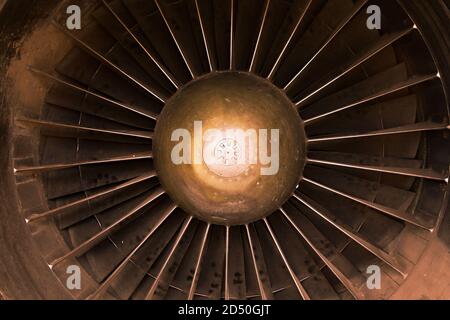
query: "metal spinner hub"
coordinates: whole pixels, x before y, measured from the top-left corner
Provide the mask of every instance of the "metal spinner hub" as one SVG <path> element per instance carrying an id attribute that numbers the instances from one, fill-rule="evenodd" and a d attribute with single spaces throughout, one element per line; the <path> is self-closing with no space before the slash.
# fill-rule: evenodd
<path id="1" fill-rule="evenodd" d="M 277 88 L 264 79 L 247 73 L 233 72 L 225 72 L 211 74 L 193 81 L 181 89 L 167 103 L 157 122 L 154 139 L 154 155 L 155 165 L 161 184 L 174 201 L 187 212 L 205 221 L 218 224 L 233 225 L 245 224 L 262 218 L 277 210 L 289 197 L 295 189 L 302 174 L 305 156 L 305 135 L 302 122 L 290 100 Z"/>
<path id="2" fill-rule="evenodd" d="M 239 163 L 239 159 L 242 154 L 242 150 L 244 147 L 240 144 L 238 140 L 231 138 L 224 138 L 217 143 L 214 149 L 214 155 L 211 161 L 205 161 L 205 163 L 211 171 L 219 176 L 225 177 L 229 178 L 238 176 L 244 172 L 248 167 L 245 163 Z"/>

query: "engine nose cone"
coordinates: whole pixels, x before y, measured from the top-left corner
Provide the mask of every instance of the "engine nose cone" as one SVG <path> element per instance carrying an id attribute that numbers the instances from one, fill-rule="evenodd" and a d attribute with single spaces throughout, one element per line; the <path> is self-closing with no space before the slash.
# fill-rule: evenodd
<path id="1" fill-rule="evenodd" d="M 196 80 L 187 85 L 168 101 L 158 120 L 154 137 L 154 156 L 155 166 L 161 183 L 167 192 L 181 208 L 203 220 L 213 223 L 231 225 L 245 224 L 266 216 L 278 209 L 289 197 L 295 189 L 302 174 L 305 160 L 305 135 L 302 122 L 295 108 L 284 93 L 264 79 L 246 73 L 232 72 L 211 74 Z"/>

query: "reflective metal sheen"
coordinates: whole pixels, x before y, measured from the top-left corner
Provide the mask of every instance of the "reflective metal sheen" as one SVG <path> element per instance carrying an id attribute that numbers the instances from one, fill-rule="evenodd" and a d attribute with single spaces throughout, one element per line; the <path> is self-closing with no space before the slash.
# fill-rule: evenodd
<path id="1" fill-rule="evenodd" d="M 293 193 L 301 177 L 305 161 L 305 135 L 302 121 L 292 103 L 283 92 L 266 80 L 251 74 L 238 72 L 213 73 L 193 81 L 178 91 L 166 104 L 158 120 L 153 141 L 155 167 L 162 186 L 176 203 L 184 210 L 207 222 L 228 225 L 236 225 L 243 224 L 263 218 L 278 209 Z M 248 130 L 258 133 L 256 152 L 258 156 L 257 161 L 238 162 L 237 158 L 244 152 L 248 152 L 249 148 L 241 145 L 235 139 L 228 137 L 214 141 L 204 138 L 209 129 L 217 129 L 221 131 L 241 129 L 244 133 Z M 270 156 L 276 142 L 271 140 L 271 129 L 279 129 L 279 169 L 274 175 L 263 175 L 261 169 L 271 165 L 261 162 L 260 151 Z M 185 140 L 177 136 L 172 139 L 172 134 L 178 129 L 188 130 L 191 149 L 176 149 L 175 155 L 183 156 L 190 152 L 191 163 L 174 164 L 171 157 L 175 147 Z M 203 145 L 201 152 L 205 160 L 205 150 L 210 150 L 217 161 L 212 164 L 204 161 L 193 163 L 194 155 L 199 143 Z M 261 141 L 260 129 L 267 129 L 267 144 Z M 201 131 L 194 129 L 194 123 L 202 122 Z M 265 153 L 264 146 L 268 148 Z"/>

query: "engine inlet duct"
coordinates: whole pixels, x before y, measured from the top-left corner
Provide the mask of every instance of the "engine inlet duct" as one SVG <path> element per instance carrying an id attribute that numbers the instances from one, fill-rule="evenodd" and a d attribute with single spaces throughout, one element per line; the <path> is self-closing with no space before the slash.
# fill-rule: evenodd
<path id="1" fill-rule="evenodd" d="M 0 0 L 1 124 L 0 299 L 161 300 L 319 300 L 450 299 L 450 220 L 449 203 L 450 130 L 449 121 L 450 75 L 450 11 L 444 1 L 388 0 L 74 0 L 68 1 Z"/>

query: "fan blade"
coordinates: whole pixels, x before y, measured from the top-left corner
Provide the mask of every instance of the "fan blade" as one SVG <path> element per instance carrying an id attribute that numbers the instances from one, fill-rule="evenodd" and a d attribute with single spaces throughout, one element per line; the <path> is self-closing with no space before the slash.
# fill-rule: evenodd
<path id="1" fill-rule="evenodd" d="M 114 17 L 119 24 L 125 29 L 128 34 L 135 42 L 145 53 L 150 60 L 155 64 L 164 75 L 172 84 L 177 90 L 181 86 L 176 79 L 164 65 L 150 52 L 133 32 L 125 23 L 114 10 L 111 5 L 104 0 L 101 1 L 104 5 L 110 12 Z"/>
<path id="2" fill-rule="evenodd" d="M 169 22 L 167 17 L 164 12 L 159 0 L 154 0 L 155 3 L 166 26 L 169 31 L 176 46 L 192 78 L 194 79 L 198 76 L 197 75 L 188 59 L 186 54 L 182 47 L 181 43 L 178 41 L 175 33 Z"/>
<path id="3" fill-rule="evenodd" d="M 111 104 L 116 106 L 133 112 L 151 119 L 155 120 L 157 119 L 157 115 L 149 111 L 147 111 L 140 107 L 130 105 L 120 101 L 115 100 L 106 96 L 92 91 L 81 86 L 65 80 L 59 78 L 55 76 L 48 73 L 42 71 L 30 66 L 29 70 L 35 73 L 50 79 L 57 83 L 80 92 L 84 94 L 89 95 Z"/>
<path id="4" fill-rule="evenodd" d="M 49 164 L 33 167 L 25 167 L 15 168 L 14 171 L 17 174 L 29 174 L 47 172 L 45 171 L 60 170 L 75 167 L 90 165 L 119 162 L 154 158 L 151 152 L 147 153 L 137 154 L 128 155 L 130 156 L 113 157 L 105 159 L 94 160 L 86 161 L 82 161 L 74 163 L 69 163 L 67 164 L 63 163 Z"/>
<path id="5" fill-rule="evenodd" d="M 40 214 L 34 214 L 29 217 L 26 221 L 28 223 L 43 219 L 47 219 L 63 212 L 64 210 L 75 207 L 88 202 L 113 193 L 114 192 L 118 191 L 141 182 L 152 178 L 156 176 L 156 172 L 151 172 L 150 174 L 144 175 L 131 180 L 117 186 L 115 186 L 106 190 L 76 201 L 68 203 L 64 205 Z"/>
<path id="6" fill-rule="evenodd" d="M 285 217 L 303 239 L 310 247 L 314 252 L 325 264 L 341 282 L 347 289 L 351 293 L 354 298 L 359 300 L 364 298 L 364 294 L 358 289 L 354 287 L 353 283 L 324 255 L 320 251 L 312 242 L 300 228 L 289 216 L 286 211 L 282 208 L 279 209 Z"/>
<path id="7" fill-rule="evenodd" d="M 162 188 L 158 188 L 150 194 L 144 201 L 122 217 L 113 224 L 103 230 L 82 244 L 72 250 L 63 256 L 54 260 L 50 265 L 52 268 L 63 261 L 69 258 L 74 257 L 79 257 L 101 241 L 105 239 L 110 234 L 116 231 L 123 225 L 129 222 L 130 219 L 135 218 L 136 214 L 142 209 L 151 203 L 156 199 L 165 193 Z"/>
<path id="8" fill-rule="evenodd" d="M 320 54 L 328 45 L 340 32 L 348 23 L 360 10 L 369 0 L 361 0 L 357 2 L 349 13 L 334 30 L 330 36 L 315 54 L 311 58 L 301 69 L 285 86 L 284 90 L 288 92 L 292 85 L 301 75 L 309 66 Z"/>
<path id="9" fill-rule="evenodd" d="M 308 0 L 308 1 L 304 7 L 300 16 L 298 20 L 283 47 L 281 51 L 278 55 L 275 62 L 270 71 L 267 77 L 267 79 L 272 80 L 281 63 L 283 58 L 293 39 L 304 19 L 306 14 L 308 11 L 313 1 L 312 0 Z"/>
<path id="10" fill-rule="evenodd" d="M 308 139 L 308 143 L 316 143 L 332 141 L 363 138 L 380 136 L 422 132 L 433 131 L 445 130 L 448 125 L 447 123 L 425 122 L 420 122 L 422 123 L 417 123 L 403 126 L 373 131 L 352 133 L 346 134 L 315 137 Z"/>
<path id="11" fill-rule="evenodd" d="M 327 222 L 347 236 L 354 241 L 367 250 L 386 263 L 399 273 L 405 278 L 407 274 L 404 266 L 400 265 L 400 262 L 394 257 L 381 250 L 352 232 L 343 226 L 333 221 L 326 212 L 326 210 L 322 208 L 312 200 L 303 195 L 297 194 L 299 193 L 294 193 L 293 197 L 315 213 Z"/>
<path id="12" fill-rule="evenodd" d="M 430 231 L 434 230 L 434 224 L 429 221 L 423 221 L 417 217 L 399 210 L 397 210 L 372 202 L 365 200 L 326 186 L 313 180 L 307 178 L 303 178 L 304 181 L 312 184 L 318 187 L 336 194 L 348 199 L 366 206 L 386 214 L 400 220 L 411 224 Z"/>
<path id="13" fill-rule="evenodd" d="M 321 91 L 331 85 L 350 72 L 367 61 L 374 56 L 383 50 L 408 34 L 413 30 L 412 26 L 411 28 L 401 31 L 383 36 L 380 40 L 352 59 L 343 66 L 326 77 L 317 84 L 315 84 L 301 94 L 302 98 L 297 103 L 298 106 L 305 104 Z M 292 83 L 290 83 L 284 90 L 288 90 Z"/>
<path id="14" fill-rule="evenodd" d="M 158 295 L 157 290 L 161 290 L 163 285 L 161 282 L 165 282 L 167 286 L 168 280 L 163 280 L 164 274 L 170 265 L 172 270 L 175 265 L 173 261 L 175 258 L 176 251 L 179 247 L 182 241 L 182 239 L 186 234 L 189 227 L 194 217 L 190 216 L 185 219 L 182 225 L 177 236 L 169 253 L 167 258 L 165 259 L 164 263 L 157 276 L 145 298 L 145 300 L 150 300 L 154 299 Z M 186 248 L 186 245 L 182 246 Z M 171 272 L 172 275 L 175 272 Z"/>
<path id="15" fill-rule="evenodd" d="M 167 219 L 177 207 L 174 203 L 166 210 L 162 216 L 149 232 L 133 250 L 133 251 L 129 253 L 125 259 L 121 262 L 119 266 L 115 268 L 113 272 L 110 274 L 106 280 L 102 282 L 98 289 L 87 298 L 90 300 L 99 298 L 105 291 L 109 286 L 119 275 L 123 271 L 125 267 L 130 261 L 135 254 L 139 251 L 155 232 Z"/>
<path id="16" fill-rule="evenodd" d="M 298 291 L 303 300 L 310 300 L 310 298 L 308 294 L 304 288 L 300 280 L 295 273 L 289 263 L 279 243 L 279 242 L 270 225 L 266 218 L 263 219 L 263 220 L 269 233 L 277 248 L 278 252 L 282 258 L 283 261 L 292 279 L 293 280 Z"/>
<path id="17" fill-rule="evenodd" d="M 55 22 L 54 25 L 66 35 L 73 40 L 78 44 L 85 50 L 100 61 L 111 68 L 130 81 L 138 86 L 158 100 L 162 103 L 166 102 L 167 98 L 160 93 L 150 87 L 134 77 L 115 64 L 107 58 L 90 46 L 85 42 L 66 30 L 66 29 Z"/>

